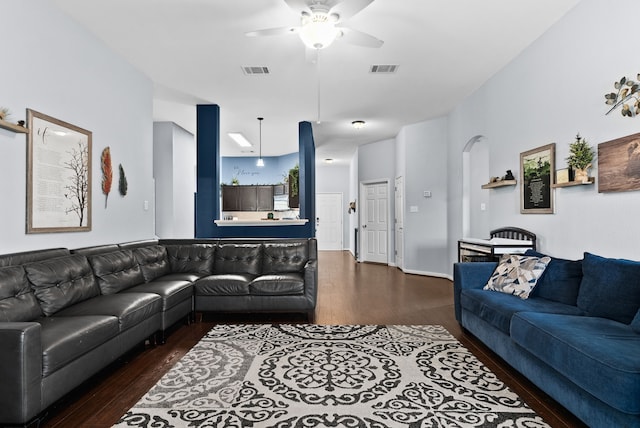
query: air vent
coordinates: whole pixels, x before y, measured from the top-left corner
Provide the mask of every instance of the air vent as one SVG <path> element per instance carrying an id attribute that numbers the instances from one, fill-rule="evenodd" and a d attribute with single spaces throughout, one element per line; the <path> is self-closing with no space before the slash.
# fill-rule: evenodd
<path id="1" fill-rule="evenodd" d="M 388 74 L 395 73 L 397 70 L 399 66 L 397 65 L 372 65 L 370 68 L 370 73 L 383 74 Z"/>
<path id="2" fill-rule="evenodd" d="M 268 67 L 264 66 L 243 66 L 242 68 L 245 75 L 265 75 L 270 74 Z"/>

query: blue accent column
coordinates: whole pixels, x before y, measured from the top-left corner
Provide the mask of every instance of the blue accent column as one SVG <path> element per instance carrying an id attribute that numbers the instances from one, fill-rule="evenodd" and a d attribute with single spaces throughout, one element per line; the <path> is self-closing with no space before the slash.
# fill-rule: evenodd
<path id="1" fill-rule="evenodd" d="M 307 229 L 307 237 L 315 237 L 315 231 L 316 214 L 315 203 L 315 179 L 316 175 L 315 170 L 315 147 L 311 122 L 299 122 L 299 154 L 300 176 L 300 217 L 309 219 L 309 223 L 305 226 Z"/>
<path id="2" fill-rule="evenodd" d="M 214 237 L 215 224 L 212 222 L 220 217 L 219 192 L 220 186 L 219 182 L 220 160 L 219 144 L 220 134 L 220 111 L 218 105 L 197 105 L 197 186 L 195 211 L 196 215 L 195 238 L 207 238 Z"/>

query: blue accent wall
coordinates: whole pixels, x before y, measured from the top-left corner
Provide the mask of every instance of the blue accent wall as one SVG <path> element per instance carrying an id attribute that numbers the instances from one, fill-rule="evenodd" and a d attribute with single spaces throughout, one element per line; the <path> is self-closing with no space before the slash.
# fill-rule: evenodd
<path id="1" fill-rule="evenodd" d="M 311 124 L 307 122 L 299 122 L 299 150 L 300 180 L 300 217 L 309 219 L 309 223 L 303 226 L 230 226 L 218 227 L 213 221 L 220 218 L 220 151 L 219 147 L 220 139 L 220 108 L 216 105 L 197 105 L 197 166 L 196 219 L 195 238 L 230 238 L 234 237 L 243 238 L 253 237 L 284 238 L 303 238 L 315 236 L 315 149 Z"/>
<path id="2" fill-rule="evenodd" d="M 219 183 L 220 158 L 219 153 L 219 134 L 220 110 L 218 105 L 197 105 L 197 133 L 196 140 L 197 144 L 196 153 L 197 160 L 196 177 L 195 237 L 200 238 L 214 237 L 214 225 L 213 220 L 218 218 L 220 210 Z"/>
<path id="3" fill-rule="evenodd" d="M 297 152 L 279 156 L 263 157 L 264 163 L 264 167 L 258 167 L 256 164 L 258 157 L 221 157 L 221 168 L 220 179 L 221 183 L 231 185 L 233 178 L 237 178 L 240 185 L 268 185 L 284 183 L 284 177 L 289 173 L 287 172 L 299 162 L 299 154 Z"/>

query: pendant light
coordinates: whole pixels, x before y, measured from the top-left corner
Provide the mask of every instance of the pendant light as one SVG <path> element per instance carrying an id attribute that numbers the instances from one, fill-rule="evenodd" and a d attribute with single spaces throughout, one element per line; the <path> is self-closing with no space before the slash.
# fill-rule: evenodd
<path id="1" fill-rule="evenodd" d="M 262 132 L 262 123 L 263 117 L 258 117 L 259 125 L 259 158 L 256 165 L 259 167 L 264 167 L 264 161 L 262 158 L 261 152 Z"/>

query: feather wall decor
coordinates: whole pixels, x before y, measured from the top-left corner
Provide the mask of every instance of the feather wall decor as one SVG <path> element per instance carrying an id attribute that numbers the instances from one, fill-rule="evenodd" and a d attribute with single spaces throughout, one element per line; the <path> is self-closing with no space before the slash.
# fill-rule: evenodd
<path id="1" fill-rule="evenodd" d="M 119 191 L 120 195 L 124 197 L 127 193 L 128 185 L 127 179 L 122 164 L 119 164 Z"/>
<path id="2" fill-rule="evenodd" d="M 113 175 L 111 159 L 110 148 L 108 145 L 102 152 L 101 159 L 101 166 L 103 175 L 102 180 L 102 190 L 105 195 L 105 210 L 107 207 L 108 196 L 111 190 Z"/>

